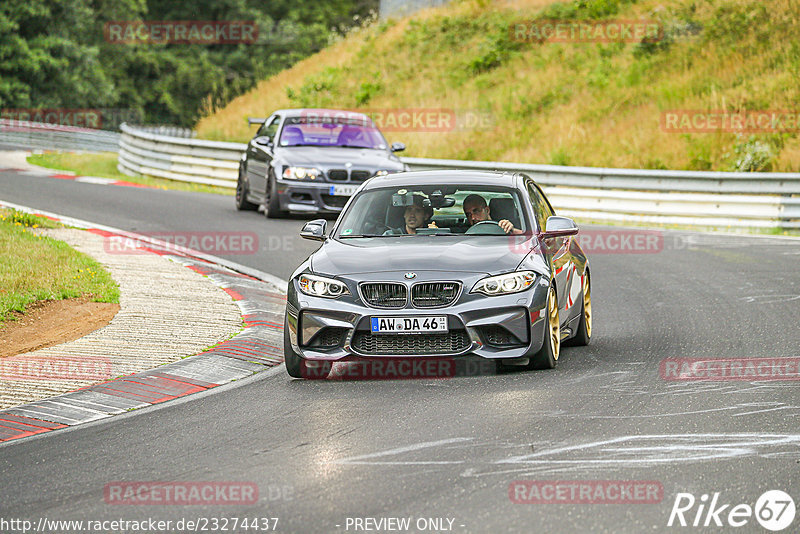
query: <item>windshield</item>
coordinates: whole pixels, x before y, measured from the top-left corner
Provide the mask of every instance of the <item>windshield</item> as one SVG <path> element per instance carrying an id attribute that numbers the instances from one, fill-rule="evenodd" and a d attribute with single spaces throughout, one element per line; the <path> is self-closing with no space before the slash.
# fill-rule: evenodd
<path id="1" fill-rule="evenodd" d="M 387 149 L 386 141 L 371 120 L 360 118 L 356 120 L 339 120 L 335 118 L 303 117 L 287 117 L 278 143 L 281 147 L 300 146 L 312 146 L 381 149 Z"/>
<path id="2" fill-rule="evenodd" d="M 357 196 L 343 215 L 334 237 L 344 239 L 351 239 L 369 237 L 396 238 L 409 238 L 425 236 L 480 235 L 502 235 L 524 233 L 530 229 L 518 193 L 513 189 L 488 186 L 427 185 L 422 187 L 391 188 L 363 191 Z"/>

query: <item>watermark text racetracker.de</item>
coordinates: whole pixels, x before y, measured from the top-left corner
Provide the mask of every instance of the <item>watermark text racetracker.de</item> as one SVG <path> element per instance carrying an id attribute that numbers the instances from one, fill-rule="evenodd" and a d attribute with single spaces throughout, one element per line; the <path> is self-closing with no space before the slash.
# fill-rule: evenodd
<path id="1" fill-rule="evenodd" d="M 350 110 L 329 110 L 319 109 L 305 110 L 301 115 L 308 123 L 351 124 L 369 127 L 373 125 L 383 132 L 433 132 L 444 133 L 460 131 L 491 128 L 495 124 L 494 116 L 489 112 L 475 109 L 437 108 L 366 108 Z M 363 115 L 367 116 L 369 120 L 365 120 Z"/>
<path id="2" fill-rule="evenodd" d="M 133 482 L 110 482 L 104 486 L 104 500 L 106 504 L 121 505 L 177 505 L 181 506 L 198 505 L 251 505 L 257 503 L 259 498 L 259 486 L 252 482 L 174 482 L 152 481 L 135 481 Z"/>
<path id="3" fill-rule="evenodd" d="M 654 42 L 662 40 L 664 36 L 663 28 L 657 21 L 647 20 L 622 20 L 618 19 L 604 20 L 574 20 L 542 19 L 541 20 L 519 21 L 510 25 L 509 30 L 511 40 L 516 42 L 539 43 L 625 43 Z"/>
<path id="4" fill-rule="evenodd" d="M 645 480 L 516 480 L 509 483 L 508 494 L 510 501 L 517 504 L 656 504 L 662 502 L 664 491 L 663 486 L 659 481 Z"/>
<path id="5" fill-rule="evenodd" d="M 103 114 L 101 109 L 68 108 L 2 108 L 0 112 L 0 119 L 4 120 L 0 127 L 4 130 L 26 127 L 29 122 L 80 128 L 99 129 L 103 126 Z"/>
<path id="6" fill-rule="evenodd" d="M 46 356 L 28 353 L 0 358 L 0 380 L 57 380 L 80 381 L 98 381 L 107 380 L 112 377 L 112 364 L 110 359 L 106 357 L 86 356 Z"/>
<path id="7" fill-rule="evenodd" d="M 800 111 L 786 110 L 745 110 L 741 111 L 677 109 L 662 111 L 660 118 L 660 124 L 661 130 L 667 133 L 714 133 L 718 132 L 733 133 L 797 133 L 800 129 Z"/>
<path id="8" fill-rule="evenodd" d="M 693 237 L 676 234 L 669 234 L 656 230 L 620 229 L 605 230 L 581 229 L 579 233 L 572 238 L 582 249 L 587 254 L 656 254 L 668 250 L 684 250 L 693 249 L 696 245 Z M 544 252 L 555 252 L 565 244 L 566 240 L 546 239 L 542 244 L 531 231 L 516 235 L 512 234 L 508 236 L 509 246 L 515 254 L 525 254 L 541 247 L 545 248 Z"/>
<path id="9" fill-rule="evenodd" d="M 659 374 L 662 379 L 668 381 L 795 381 L 800 380 L 800 357 L 780 357 L 776 358 L 764 357 L 749 358 L 668 358 L 661 360 L 659 367 Z"/>
<path id="10" fill-rule="evenodd" d="M 265 250 L 282 251 L 291 251 L 294 246 L 293 237 L 271 235 L 261 243 L 256 233 L 244 231 L 190 231 L 188 232 L 157 232 L 143 233 L 139 236 L 113 235 L 106 236 L 104 240 L 104 251 L 110 254 L 145 254 L 155 247 L 179 252 L 185 249 L 189 249 L 207 254 L 222 255 L 248 255 L 258 253 L 260 244 Z"/>
<path id="11" fill-rule="evenodd" d="M 255 44 L 258 39 L 258 25 L 253 21 L 227 20 L 180 20 L 152 21 L 129 20 L 125 21 L 110 21 L 105 24 L 103 30 L 105 40 L 112 44 L 202 44 L 206 45 L 219 44 Z"/>
<path id="12" fill-rule="evenodd" d="M 2 108 L 0 112 L 0 131 L 12 131 L 21 132 L 30 131 L 36 124 L 45 124 L 53 127 L 64 127 L 63 130 L 71 131 L 71 128 L 115 130 L 124 122 L 133 123 L 140 123 L 143 117 L 141 111 L 127 108 Z"/>
<path id="13" fill-rule="evenodd" d="M 494 361 L 482 358 L 418 357 L 394 357 L 375 359 L 355 359 L 344 362 L 316 361 L 302 360 L 301 365 L 301 374 L 305 379 L 354 380 L 402 380 L 425 379 L 449 379 L 458 377 L 494 375 L 498 372 Z"/>

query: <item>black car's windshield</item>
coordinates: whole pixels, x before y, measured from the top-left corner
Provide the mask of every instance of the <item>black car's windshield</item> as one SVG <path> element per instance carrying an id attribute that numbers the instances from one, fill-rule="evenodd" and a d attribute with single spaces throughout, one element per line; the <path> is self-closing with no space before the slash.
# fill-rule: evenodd
<path id="1" fill-rule="evenodd" d="M 368 237 L 394 238 L 441 237 L 457 235 L 502 235 L 527 232 L 529 228 L 518 193 L 513 189 L 489 186 L 427 185 L 420 187 L 392 188 L 362 191 L 353 201 L 343 215 L 335 237 L 343 239 L 354 239 Z"/>
<path id="2" fill-rule="evenodd" d="M 371 120 L 362 118 L 341 120 L 334 117 L 301 116 L 287 118 L 280 136 L 279 147 L 306 146 L 379 149 L 386 149 L 387 145 L 385 140 Z"/>

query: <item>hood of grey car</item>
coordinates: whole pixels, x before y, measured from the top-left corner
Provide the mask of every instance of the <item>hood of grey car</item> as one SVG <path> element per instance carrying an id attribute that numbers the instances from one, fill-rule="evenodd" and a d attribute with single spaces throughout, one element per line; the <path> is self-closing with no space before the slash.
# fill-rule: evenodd
<path id="1" fill-rule="evenodd" d="M 345 275 L 363 273 L 395 271 L 437 271 L 483 273 L 491 274 L 515 270 L 524 257 L 510 239 L 502 236 L 409 236 L 401 237 L 359 238 L 327 241 L 320 249 L 311 256 L 311 270 L 316 273 L 331 275 Z"/>
<path id="2" fill-rule="evenodd" d="M 289 165 L 312 166 L 323 169 L 340 168 L 345 169 L 348 162 L 354 168 L 373 168 L 377 170 L 403 170 L 403 164 L 395 155 L 385 150 L 325 147 L 283 147 L 276 150 L 276 154 Z"/>

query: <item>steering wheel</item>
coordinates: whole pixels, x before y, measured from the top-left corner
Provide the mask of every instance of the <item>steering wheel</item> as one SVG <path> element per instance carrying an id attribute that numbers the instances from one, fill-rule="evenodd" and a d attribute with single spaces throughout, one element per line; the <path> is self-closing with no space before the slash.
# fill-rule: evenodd
<path id="1" fill-rule="evenodd" d="M 464 234 L 485 235 L 506 235 L 506 232 L 500 227 L 498 222 L 491 220 L 487 220 L 485 221 L 481 221 L 476 223 L 468 229 Z"/>

